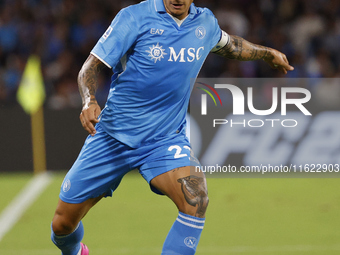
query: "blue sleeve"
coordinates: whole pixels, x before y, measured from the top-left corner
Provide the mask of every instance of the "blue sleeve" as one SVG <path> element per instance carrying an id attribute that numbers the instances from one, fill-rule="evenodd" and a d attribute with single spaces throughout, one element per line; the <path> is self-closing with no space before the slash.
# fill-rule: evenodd
<path id="1" fill-rule="evenodd" d="M 94 47 L 91 53 L 111 68 L 113 68 L 118 64 L 120 60 L 135 42 L 137 38 L 138 34 L 138 26 L 134 16 L 129 13 L 128 7 L 120 11 L 116 16 L 109 27 Z"/>
<path id="2" fill-rule="evenodd" d="M 218 23 L 218 21 L 212 12 L 209 9 L 209 12 L 213 21 L 212 23 L 211 30 L 211 43 L 210 48 L 213 49 L 220 40 L 222 35 L 222 31 Z"/>

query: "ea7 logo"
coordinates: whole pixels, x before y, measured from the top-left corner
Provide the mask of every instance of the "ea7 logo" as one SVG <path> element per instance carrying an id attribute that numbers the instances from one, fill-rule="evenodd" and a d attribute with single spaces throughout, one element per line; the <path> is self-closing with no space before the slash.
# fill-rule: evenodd
<path id="1" fill-rule="evenodd" d="M 195 60 L 199 60 L 202 56 L 202 52 L 204 49 L 204 47 L 201 47 L 196 50 L 195 48 L 191 48 L 185 49 L 187 48 L 181 48 L 179 52 L 177 54 L 173 47 L 169 47 L 170 51 L 170 56 L 168 60 L 168 61 L 173 62 L 177 62 L 179 59 L 179 62 L 192 62 Z"/>
<path id="2" fill-rule="evenodd" d="M 150 33 L 154 35 L 159 34 L 157 35 L 161 35 L 165 32 L 164 31 L 163 29 L 159 29 L 151 28 Z"/>
<path id="3" fill-rule="evenodd" d="M 281 115 L 286 115 L 287 104 L 292 104 L 296 106 L 304 115 L 312 115 L 305 107 L 303 104 L 308 102 L 311 98 L 311 94 L 309 90 L 303 88 L 293 87 L 281 87 Z M 245 98 L 243 93 L 241 89 L 234 85 L 228 84 L 215 84 L 214 88 L 223 89 L 227 89 L 231 92 L 233 99 L 233 115 L 244 115 L 245 113 L 244 107 L 245 103 Z M 253 88 L 249 87 L 247 89 L 247 100 L 249 111 L 256 115 L 263 116 L 273 114 L 277 108 L 278 104 L 278 88 L 274 87 L 272 91 L 272 105 L 270 109 L 266 110 L 259 110 L 254 108 L 253 101 Z M 201 115 L 207 115 L 207 104 L 206 95 L 202 94 Z M 301 98 L 297 98 L 291 99 L 287 98 L 287 93 L 299 93 L 304 94 L 305 97 Z"/>

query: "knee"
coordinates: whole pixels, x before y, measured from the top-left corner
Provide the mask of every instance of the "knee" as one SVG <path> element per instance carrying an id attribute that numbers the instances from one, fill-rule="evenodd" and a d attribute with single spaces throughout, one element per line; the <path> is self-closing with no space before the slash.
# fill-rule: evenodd
<path id="1" fill-rule="evenodd" d="M 186 196 L 186 200 L 181 209 L 179 210 L 182 212 L 186 214 L 200 218 L 204 218 L 209 202 L 209 198 L 206 190 L 201 190 L 196 196 L 192 196 L 189 200 Z"/>
<path id="2" fill-rule="evenodd" d="M 71 220 L 66 218 L 61 215 L 57 214 L 56 213 L 52 221 L 52 229 L 56 236 L 57 235 L 67 235 L 72 233 L 77 226 L 79 222 L 74 222 Z"/>
<path id="3" fill-rule="evenodd" d="M 180 207 L 179 205 L 179 210 L 184 213 L 197 217 L 204 218 L 205 214 L 209 201 L 207 187 L 205 178 L 200 176 L 191 175 L 177 180 L 181 185 L 181 191 L 184 197 L 183 202 Z"/>

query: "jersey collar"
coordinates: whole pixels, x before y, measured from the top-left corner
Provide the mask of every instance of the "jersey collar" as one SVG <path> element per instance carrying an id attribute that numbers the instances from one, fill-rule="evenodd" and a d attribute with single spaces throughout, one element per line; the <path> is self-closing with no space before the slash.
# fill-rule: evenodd
<path id="1" fill-rule="evenodd" d="M 166 13 L 166 10 L 164 5 L 163 0 L 152 0 L 154 1 L 154 5 L 156 12 L 161 13 Z M 189 15 L 192 15 L 197 14 L 197 11 L 195 6 L 193 2 L 190 6 L 189 13 Z"/>

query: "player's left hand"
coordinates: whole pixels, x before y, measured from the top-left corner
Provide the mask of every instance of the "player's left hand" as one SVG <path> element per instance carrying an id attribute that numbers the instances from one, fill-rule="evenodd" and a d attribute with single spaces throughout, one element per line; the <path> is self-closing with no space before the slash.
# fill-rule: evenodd
<path id="1" fill-rule="evenodd" d="M 274 49 L 270 49 L 270 50 L 267 56 L 264 60 L 265 61 L 274 69 L 278 69 L 279 70 L 285 74 L 287 74 L 288 71 L 293 71 L 294 69 L 294 67 L 290 65 L 287 59 L 286 55 Z"/>

